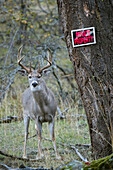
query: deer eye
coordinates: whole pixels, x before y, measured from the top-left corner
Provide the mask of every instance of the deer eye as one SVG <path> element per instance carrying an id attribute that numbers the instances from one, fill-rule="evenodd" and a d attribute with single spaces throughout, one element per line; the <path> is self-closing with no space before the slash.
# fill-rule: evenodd
<path id="1" fill-rule="evenodd" d="M 33 76 L 29 75 L 29 79 L 33 78 L 31 77 Z"/>
<path id="2" fill-rule="evenodd" d="M 41 76 L 41 74 L 40 74 L 36 77 L 40 78 Z"/>

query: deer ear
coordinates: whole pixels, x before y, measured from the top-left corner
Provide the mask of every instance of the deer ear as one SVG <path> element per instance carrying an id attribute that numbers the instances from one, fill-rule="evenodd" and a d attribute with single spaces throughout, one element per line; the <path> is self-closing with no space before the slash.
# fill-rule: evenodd
<path id="1" fill-rule="evenodd" d="M 43 74 L 44 76 L 48 76 L 51 71 L 52 70 L 43 70 Z"/>

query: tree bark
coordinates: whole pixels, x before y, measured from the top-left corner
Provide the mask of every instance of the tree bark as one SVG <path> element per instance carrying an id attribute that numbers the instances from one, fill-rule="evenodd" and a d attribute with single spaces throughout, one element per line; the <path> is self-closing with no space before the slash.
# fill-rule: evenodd
<path id="1" fill-rule="evenodd" d="M 93 0 L 57 0 L 59 16 L 62 24 L 63 29 L 68 50 L 70 59 L 72 62 L 74 70 L 74 75 L 79 89 L 87 117 L 88 122 L 89 126 L 90 135 L 92 148 L 92 154 L 95 159 L 106 156 L 112 153 L 113 149 L 113 56 L 113 48 L 112 44 L 113 44 L 112 40 L 113 34 L 112 35 L 113 27 L 113 2 L 109 0 L 99 0 L 101 1 Z M 97 44 L 88 46 L 73 48 L 72 43 L 71 34 L 71 30 L 83 28 L 91 27 L 93 26 L 96 30 L 96 38 Z"/>

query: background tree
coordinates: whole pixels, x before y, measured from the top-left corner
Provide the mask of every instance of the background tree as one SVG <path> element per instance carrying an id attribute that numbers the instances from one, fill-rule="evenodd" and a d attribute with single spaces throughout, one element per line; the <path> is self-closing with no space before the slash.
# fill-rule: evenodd
<path id="1" fill-rule="evenodd" d="M 11 0 L 13 1 L 8 0 L 6 1 L 2 0 L 0 3 L 0 15 L 1 13 L 0 20 L 0 51 L 1 49 L 0 58 L 0 85 L 1 83 L 0 90 L 0 100 L 1 102 L 7 91 L 14 81 L 14 79 L 19 68 L 17 66 L 17 57 L 18 49 L 23 43 L 23 54 L 27 55 L 24 61 L 26 64 L 29 63 L 29 60 L 32 60 L 32 64 L 34 68 L 38 66 L 38 59 L 43 64 L 44 60 L 43 60 L 46 56 L 47 48 L 50 47 L 53 55 L 58 57 L 54 58 L 52 71 L 55 78 L 59 87 L 59 93 L 61 97 L 65 98 L 66 94 L 63 89 L 61 81 L 59 78 L 60 76 L 55 71 L 60 70 L 62 75 L 69 74 L 72 70 L 67 67 L 63 68 L 62 65 L 57 64 L 59 61 L 58 56 L 60 55 L 60 51 L 65 50 L 65 53 L 60 57 L 63 58 L 66 56 L 67 52 L 65 44 L 62 40 L 64 38 L 63 34 L 59 34 L 59 28 L 58 15 L 55 1 L 49 0 L 26 1 L 24 0 L 19 1 L 17 0 Z M 73 89 L 74 86 L 69 77 L 65 77 L 66 80 Z M 57 70 L 53 68 L 57 68 Z"/>
<path id="2" fill-rule="evenodd" d="M 70 58 L 72 62 L 74 71 L 75 79 L 78 85 L 78 86 L 86 113 L 89 126 L 91 140 L 93 156 L 95 158 L 103 157 L 112 153 L 113 149 L 113 57 L 112 40 L 113 34 L 112 30 L 113 22 L 113 2 L 108 0 L 104 1 L 105 0 L 98 1 L 86 0 L 80 1 L 82 0 L 57 0 L 59 14 L 61 21 Z M 94 26 L 96 30 L 96 37 L 97 41 L 96 45 L 87 46 L 85 47 L 73 48 L 72 43 L 71 34 L 71 30 L 90 27 L 90 26 Z"/>

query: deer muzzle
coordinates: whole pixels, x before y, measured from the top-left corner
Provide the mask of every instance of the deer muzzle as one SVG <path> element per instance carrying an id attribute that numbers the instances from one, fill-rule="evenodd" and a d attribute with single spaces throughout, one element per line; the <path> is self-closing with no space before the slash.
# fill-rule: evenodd
<path id="1" fill-rule="evenodd" d="M 33 83 L 32 81 L 32 86 L 35 87 L 39 84 L 37 83 L 39 82 L 35 81 Z"/>

